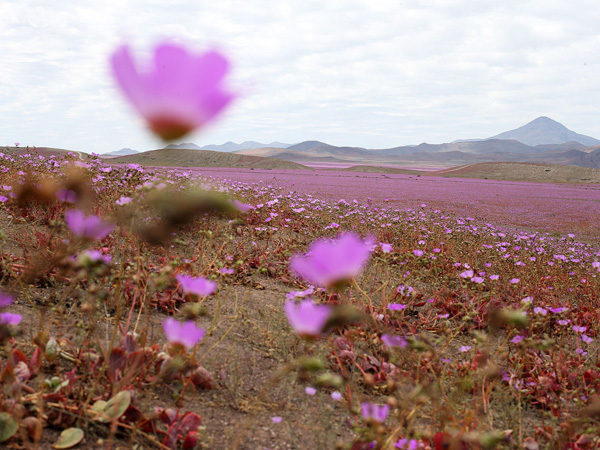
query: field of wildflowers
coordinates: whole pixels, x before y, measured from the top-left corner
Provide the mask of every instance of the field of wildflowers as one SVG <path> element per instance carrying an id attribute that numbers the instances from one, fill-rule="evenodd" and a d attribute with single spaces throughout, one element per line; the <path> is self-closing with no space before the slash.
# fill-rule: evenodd
<path id="1" fill-rule="evenodd" d="M 552 234 L 535 230 L 535 220 L 519 231 L 427 204 L 404 208 L 386 197 L 379 202 L 354 198 L 349 188 L 340 197 L 320 196 L 320 178 L 313 177 L 313 192 L 265 183 L 199 176 L 191 171 L 112 165 L 97 158 L 82 162 L 79 155 L 17 155 L 7 148 L 0 153 L 0 310 L 0 443 L 4 448 L 167 449 L 555 449 L 590 450 L 600 446 L 600 366 L 597 346 L 600 249 L 578 240 L 569 227 Z M 212 119 L 233 97 L 219 87 L 228 64 L 216 53 L 195 56 L 174 45 L 160 45 L 155 52 L 155 71 L 137 73 L 126 46 L 117 51 L 112 60 L 116 79 L 152 131 L 166 139 L 177 138 Z M 384 189 L 381 176 L 360 187 L 362 196 Z M 479 191 L 463 179 L 458 186 L 466 197 Z M 200 79 L 203 88 L 186 86 Z M 448 194 L 437 187 L 440 202 Z M 589 214 L 584 202 L 578 214 Z"/>
<path id="2" fill-rule="evenodd" d="M 177 170 L 153 170 L 137 166 L 109 165 L 97 159 L 85 164 L 76 158 L 12 156 L 6 151 L 1 156 L 2 286 L 0 441 L 8 448 L 73 448 L 349 448 L 529 448 L 584 449 L 597 447 L 600 370 L 597 347 L 599 250 L 572 237 L 512 231 L 428 207 L 400 209 L 387 202 L 330 201 L 260 183 L 222 181 Z"/>

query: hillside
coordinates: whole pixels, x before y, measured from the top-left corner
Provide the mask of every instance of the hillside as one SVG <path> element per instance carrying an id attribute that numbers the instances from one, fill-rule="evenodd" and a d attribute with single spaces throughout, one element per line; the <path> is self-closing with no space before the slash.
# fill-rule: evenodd
<path id="1" fill-rule="evenodd" d="M 490 162 L 472 164 L 433 172 L 424 173 L 423 176 L 431 176 L 461 178 L 476 178 L 500 180 L 515 181 L 545 182 L 566 183 L 600 183 L 600 169 L 548 164 L 524 163 Z"/>
<path id="2" fill-rule="evenodd" d="M 111 164 L 138 164 L 146 166 L 177 167 L 226 167 L 249 168 L 278 169 L 304 169 L 311 170 L 309 168 L 293 162 L 269 158 L 205 150 L 176 149 L 161 149 L 139 153 L 135 155 L 114 158 L 108 161 Z"/>

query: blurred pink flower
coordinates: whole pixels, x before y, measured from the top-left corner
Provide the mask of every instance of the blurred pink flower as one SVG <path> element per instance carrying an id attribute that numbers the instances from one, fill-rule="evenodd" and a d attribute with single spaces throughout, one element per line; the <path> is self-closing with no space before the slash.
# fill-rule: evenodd
<path id="1" fill-rule="evenodd" d="M 11 303 L 12 305 L 12 297 L 8 294 L 1 292 L 0 293 L 0 307 L 5 307 L 10 305 Z"/>
<path id="2" fill-rule="evenodd" d="M 193 54 L 183 47 L 172 43 L 163 43 L 154 48 L 154 63 L 144 71 L 137 70 L 128 46 L 124 45 L 118 48 L 111 57 L 111 63 L 113 74 L 121 90 L 137 111 L 142 114 L 153 132 L 165 140 L 172 140 L 180 138 L 197 128 L 201 127 L 217 115 L 230 103 L 234 96 L 223 89 L 222 82 L 229 68 L 229 62 L 224 56 L 215 51 L 197 54 Z"/>
<path id="3" fill-rule="evenodd" d="M 409 344 L 408 343 L 405 338 L 401 336 L 384 334 L 382 336 L 381 334 L 381 339 L 384 344 L 389 347 L 399 347 L 403 348 L 407 346 Z"/>
<path id="4" fill-rule="evenodd" d="M 115 203 L 120 206 L 130 203 L 132 200 L 132 198 L 124 196 L 123 196 L 119 198 Z"/>
<path id="5" fill-rule="evenodd" d="M 3 312 L 5 313 L 0 313 L 0 325 L 16 325 L 20 323 L 22 319 L 22 315 L 8 312 Z"/>
<path id="6" fill-rule="evenodd" d="M 340 282 L 347 281 L 361 273 L 370 255 L 373 242 L 369 239 L 362 241 L 353 233 L 344 233 L 334 240 L 323 239 L 313 242 L 307 254 L 303 256 L 297 255 L 290 260 L 290 269 L 298 276 L 317 286 L 328 287 Z"/>
<path id="7" fill-rule="evenodd" d="M 343 396 L 342 395 L 340 392 L 336 391 L 335 391 L 331 393 L 331 398 L 336 401 L 337 401 L 341 400 Z"/>
<path id="8" fill-rule="evenodd" d="M 103 221 L 98 217 L 93 215 L 87 216 L 81 210 L 68 210 L 65 214 L 65 221 L 69 229 L 76 235 L 84 238 L 102 240 L 113 230 L 114 225 Z"/>
<path id="9" fill-rule="evenodd" d="M 310 300 L 305 300 L 297 304 L 291 299 L 284 304 L 284 310 L 287 318 L 290 324 L 299 335 L 304 336 L 316 337 L 322 334 L 323 328 L 331 313 L 331 307 L 324 305 L 318 305 Z"/>
<path id="10" fill-rule="evenodd" d="M 194 347 L 200 340 L 202 340 L 205 334 L 205 330 L 197 327 L 194 321 L 187 321 L 183 324 L 172 318 L 167 318 L 162 323 L 164 332 L 169 342 L 181 344 L 187 349 Z"/>
<path id="11" fill-rule="evenodd" d="M 197 295 L 201 297 L 205 297 L 212 294 L 216 291 L 217 283 L 213 281 L 207 279 L 203 277 L 194 277 L 187 275 L 180 275 L 176 275 L 176 280 L 180 283 L 183 290 L 186 294 L 190 294 Z"/>
<path id="12" fill-rule="evenodd" d="M 363 402 L 365 403 L 361 403 L 361 409 L 362 415 L 364 419 L 370 419 L 375 422 L 382 423 L 384 422 L 389 412 L 390 407 L 387 404 L 383 405 L 374 404 L 367 402 Z"/>
<path id="13" fill-rule="evenodd" d="M 56 195 L 58 199 L 62 202 L 67 203 L 74 203 L 76 202 L 78 198 L 77 193 L 71 190 L 64 188 L 62 188 L 57 191 Z"/>

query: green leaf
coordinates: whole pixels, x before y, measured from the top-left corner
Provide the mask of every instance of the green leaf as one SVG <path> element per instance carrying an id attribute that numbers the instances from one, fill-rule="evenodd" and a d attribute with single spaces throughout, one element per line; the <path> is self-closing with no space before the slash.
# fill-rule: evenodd
<path id="1" fill-rule="evenodd" d="M 110 399 L 105 406 L 103 413 L 109 418 L 115 420 L 121 417 L 125 412 L 129 406 L 131 402 L 131 392 L 127 390 L 120 392 Z"/>
<path id="2" fill-rule="evenodd" d="M 58 441 L 51 447 L 57 449 L 66 449 L 74 447 L 82 441 L 84 437 L 84 432 L 79 428 L 68 428 L 63 431 L 59 437 Z"/>
<path id="3" fill-rule="evenodd" d="M 3 442 L 9 439 L 17 432 L 18 428 L 18 422 L 8 413 L 4 412 L 0 414 L 0 442 Z"/>

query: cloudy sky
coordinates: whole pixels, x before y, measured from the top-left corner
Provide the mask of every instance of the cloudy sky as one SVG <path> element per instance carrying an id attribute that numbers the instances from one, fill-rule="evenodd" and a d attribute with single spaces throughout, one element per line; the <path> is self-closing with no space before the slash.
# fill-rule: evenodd
<path id="1" fill-rule="evenodd" d="M 108 69 L 108 57 L 120 43 L 128 43 L 142 64 L 156 43 L 167 38 L 185 45 L 197 52 L 218 47 L 232 61 L 233 69 L 228 84 L 242 95 L 220 120 L 183 141 L 201 145 L 243 140 L 297 142 L 314 138 L 331 144 L 383 148 L 424 142 L 441 143 L 463 138 L 487 137 L 522 125 L 544 114 L 575 131 L 600 138 L 600 11 L 595 0 L 311 0 L 102 0 L 58 0 L 3 0 L 0 4 L 0 145 L 13 144 L 46 146 L 102 153 L 126 147 L 142 150 L 162 147 L 119 94 Z"/>

